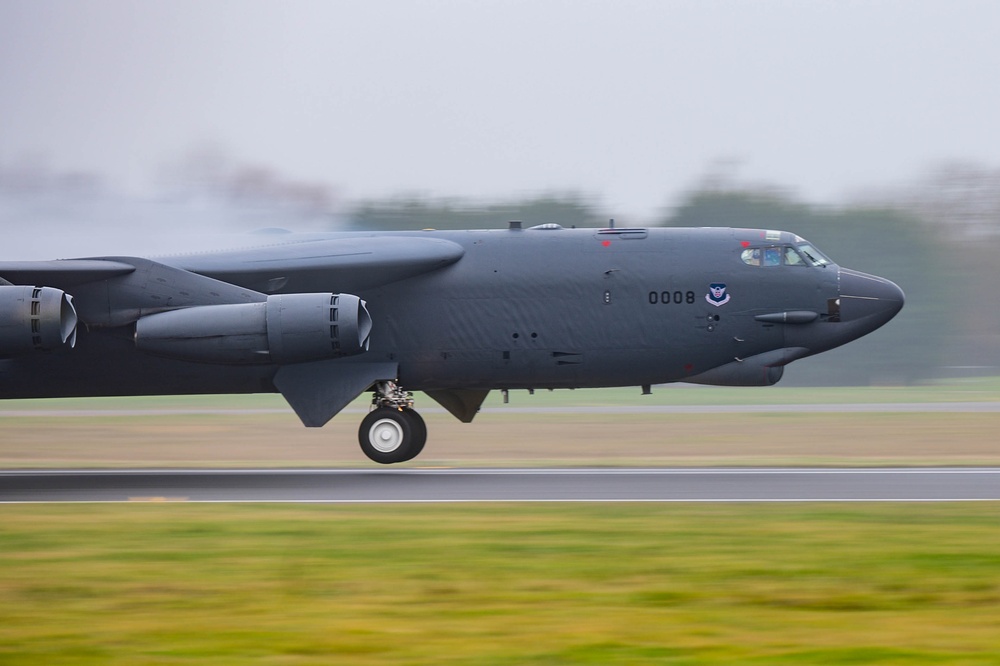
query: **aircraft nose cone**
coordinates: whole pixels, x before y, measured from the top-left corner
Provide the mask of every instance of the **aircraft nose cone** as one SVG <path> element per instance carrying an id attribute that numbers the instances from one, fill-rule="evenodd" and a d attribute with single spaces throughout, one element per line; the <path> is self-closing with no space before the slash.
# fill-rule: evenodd
<path id="1" fill-rule="evenodd" d="M 903 291 L 894 283 L 886 279 L 860 272 L 841 268 L 840 273 L 840 302 L 841 322 L 852 322 L 864 320 L 870 325 L 869 330 L 873 330 L 888 322 L 902 309 L 905 299 Z"/>

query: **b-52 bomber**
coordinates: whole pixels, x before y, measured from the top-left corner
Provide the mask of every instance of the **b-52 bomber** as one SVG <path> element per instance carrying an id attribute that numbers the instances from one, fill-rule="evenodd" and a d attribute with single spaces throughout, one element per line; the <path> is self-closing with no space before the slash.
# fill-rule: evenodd
<path id="1" fill-rule="evenodd" d="M 361 448 L 375 463 L 400 463 L 419 455 L 428 436 L 425 423 L 413 406 L 412 391 L 422 391 L 463 422 L 471 422 L 490 390 L 638 386 L 675 382 L 760 387 L 778 382 L 787 363 L 837 347 L 874 331 L 894 317 L 904 305 L 903 291 L 889 280 L 840 267 L 805 240 L 789 232 L 734 228 L 565 228 L 551 223 L 524 229 L 514 221 L 505 229 L 464 231 L 358 232 L 272 235 L 255 248 L 152 259 L 121 256 L 46 261 L 0 262 L 0 398 L 280 392 L 306 427 L 321 427 L 364 391 L 373 391 L 373 406 L 358 430 Z"/>

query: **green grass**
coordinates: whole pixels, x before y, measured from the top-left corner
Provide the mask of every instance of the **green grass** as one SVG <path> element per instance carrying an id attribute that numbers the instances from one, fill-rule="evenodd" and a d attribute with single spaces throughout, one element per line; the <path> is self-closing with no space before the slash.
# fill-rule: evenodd
<path id="1" fill-rule="evenodd" d="M 5 506 L 0 519 L 0 664 L 651 664 L 1000 664 L 1000 504 L 977 504 L 783 505 L 544 505 L 324 506 L 143 504 L 139 505 Z"/>

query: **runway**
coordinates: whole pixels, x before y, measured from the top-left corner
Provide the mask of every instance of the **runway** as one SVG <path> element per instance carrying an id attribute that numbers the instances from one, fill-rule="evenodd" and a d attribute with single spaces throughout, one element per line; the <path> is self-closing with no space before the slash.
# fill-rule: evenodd
<path id="1" fill-rule="evenodd" d="M 424 503 L 443 502 L 762 502 L 971 501 L 1000 500 L 1000 468 L 889 468 L 872 469 L 784 468 L 486 469 L 405 469 L 109 470 L 86 471 L 66 470 L 0 472 L 0 503 L 58 502 L 166 502 Z"/>

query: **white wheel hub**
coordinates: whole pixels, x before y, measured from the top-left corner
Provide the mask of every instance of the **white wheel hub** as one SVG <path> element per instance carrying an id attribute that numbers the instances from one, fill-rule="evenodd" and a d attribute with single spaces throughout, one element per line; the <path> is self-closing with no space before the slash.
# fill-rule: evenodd
<path id="1" fill-rule="evenodd" d="M 402 445 L 404 436 L 403 430 L 399 423 L 391 419 L 380 419 L 373 424 L 369 431 L 369 441 L 373 448 L 382 453 L 390 453 L 396 450 Z"/>

